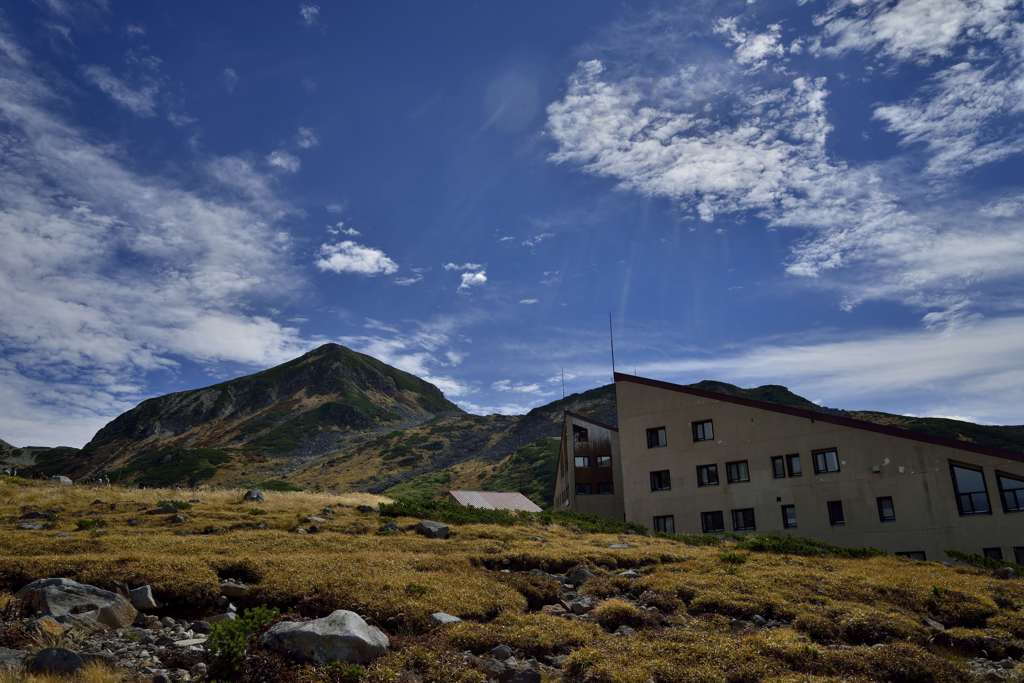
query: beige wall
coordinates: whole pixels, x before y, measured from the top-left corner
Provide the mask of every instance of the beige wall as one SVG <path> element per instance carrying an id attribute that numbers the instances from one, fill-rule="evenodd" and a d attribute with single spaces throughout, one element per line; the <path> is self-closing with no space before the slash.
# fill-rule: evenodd
<path id="1" fill-rule="evenodd" d="M 567 415 L 563 427 L 562 442 L 556 481 L 554 504 L 555 509 L 570 509 L 577 512 L 596 515 L 617 520 L 623 520 L 623 497 L 621 484 L 622 478 L 618 433 L 605 427 L 594 424 L 573 415 Z M 572 429 L 572 425 L 578 425 L 587 429 L 591 443 L 607 440 L 611 449 L 612 460 L 611 477 L 615 491 L 611 494 L 598 494 L 584 495 L 576 494 L 577 471 L 574 465 L 575 450 Z M 579 480 L 586 481 L 588 473 L 580 473 Z"/>
<path id="2" fill-rule="evenodd" d="M 1024 478 L 1024 463 L 686 394 L 628 381 L 616 383 L 621 461 L 621 478 L 626 519 L 651 527 L 654 515 L 674 515 L 676 532 L 700 533 L 700 512 L 722 510 L 727 530 L 731 530 L 731 509 L 754 507 L 758 532 L 785 533 L 810 537 L 845 546 L 871 546 L 892 552 L 926 551 L 928 559 L 944 559 L 946 548 L 979 554 L 984 547 L 1002 546 L 1005 559 L 1013 560 L 1013 546 L 1024 546 L 1024 513 L 1003 513 L 995 477 L 996 470 Z M 951 460 L 984 467 L 992 515 L 959 516 L 949 469 Z M 771 456 L 796 452 L 801 456 L 803 477 L 778 479 L 772 477 Z M 841 464 L 841 472 L 815 475 L 811 451 L 836 446 Z M 749 462 L 750 482 L 729 484 L 726 480 L 725 462 L 745 459 Z M 697 487 L 695 466 L 717 462 L 720 485 Z M 708 419 L 714 420 L 715 441 L 693 443 L 691 422 Z M 670 469 L 672 491 L 650 492 L 649 472 Z M 879 521 L 876 497 L 892 496 L 897 520 L 886 524 Z M 668 447 L 647 449 L 646 429 L 666 426 Z M 843 526 L 830 526 L 826 502 L 841 499 L 847 523 Z M 782 504 L 796 505 L 798 528 L 791 530 L 782 529 Z"/>

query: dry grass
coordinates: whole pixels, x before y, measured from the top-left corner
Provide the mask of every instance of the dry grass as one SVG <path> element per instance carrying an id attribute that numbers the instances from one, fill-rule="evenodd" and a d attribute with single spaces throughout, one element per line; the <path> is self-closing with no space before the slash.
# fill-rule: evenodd
<path id="1" fill-rule="evenodd" d="M 0 683 L 125 683 L 128 679 L 123 673 L 117 672 L 101 664 L 87 664 L 79 673 L 72 677 L 51 675 L 14 673 L 9 671 L 0 671 Z"/>
<path id="2" fill-rule="evenodd" d="M 402 669 L 414 669 L 424 681 L 479 680 L 475 673 L 460 670 L 459 651 L 481 653 L 502 642 L 532 655 L 569 654 L 566 674 L 573 681 L 719 681 L 896 680 L 910 682 L 963 680 L 962 656 L 1024 652 L 1024 581 L 1001 581 L 982 571 L 880 557 L 866 559 L 814 558 L 750 552 L 739 566 L 721 561 L 723 548 L 690 546 L 676 539 L 579 533 L 557 526 L 459 525 L 447 541 L 426 539 L 407 530 L 414 520 L 399 518 L 400 534 L 377 535 L 381 517 L 354 509 L 381 499 L 363 494 L 266 493 L 265 503 L 242 503 L 242 490 L 147 490 L 57 486 L 0 478 L 0 611 L 19 587 L 41 576 L 67 576 L 102 586 L 152 584 L 159 598 L 182 611 L 213 610 L 220 577 L 237 577 L 255 585 L 251 604 L 264 603 L 313 616 L 344 607 L 372 617 L 395 637 L 396 650 L 368 669 L 369 680 L 389 680 Z M 555 600 L 557 583 L 515 572 L 536 568 L 562 572 L 582 561 L 600 572 L 582 591 L 603 600 L 591 621 L 571 621 L 535 611 Z M 60 509 L 53 529 L 26 532 L 14 528 L 23 508 Z M 193 501 L 184 524 L 172 524 L 169 515 L 145 515 L 159 500 Z M 756 615 L 785 621 L 785 628 L 738 630 L 729 626 L 732 618 L 749 619 Z M 335 511 L 317 534 L 300 535 L 294 529 L 329 505 Z M 434 629 L 428 615 L 439 610 L 468 620 L 443 629 Z M 668 620 L 646 620 L 632 601 L 663 606 Z M 951 627 L 944 639 L 934 639 L 922 623 L 927 616 Z M 623 567 L 643 567 L 643 577 L 629 580 L 609 573 Z M 79 519 L 100 519 L 106 526 L 92 531 L 75 531 Z M 622 637 L 607 632 L 624 623 L 642 627 L 636 634 Z M 89 681 L 111 681 L 110 674 L 95 673 Z M 609 549 L 624 539 L 631 548 Z"/>

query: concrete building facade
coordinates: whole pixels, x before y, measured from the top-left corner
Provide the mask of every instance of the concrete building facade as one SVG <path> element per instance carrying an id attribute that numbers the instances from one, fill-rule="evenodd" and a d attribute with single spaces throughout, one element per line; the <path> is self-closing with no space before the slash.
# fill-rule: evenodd
<path id="1" fill-rule="evenodd" d="M 619 434 L 614 426 L 601 423 L 571 412 L 565 412 L 559 459 L 557 469 L 553 504 L 556 509 L 569 509 L 586 514 L 592 514 L 618 520 L 623 520 L 623 497 L 620 484 L 623 480 L 621 460 L 619 456 Z"/>
<path id="2" fill-rule="evenodd" d="M 1024 474 L 1024 455 L 935 437 L 822 412 L 706 391 L 617 373 L 618 447 L 613 455 L 613 488 L 621 502 L 622 517 L 613 505 L 606 516 L 626 519 L 656 530 L 679 533 L 751 532 L 802 536 L 850 547 L 868 546 L 921 559 L 945 560 L 947 549 L 1024 562 Z M 595 510 L 588 495 L 575 495 L 568 506 L 581 511 Z"/>

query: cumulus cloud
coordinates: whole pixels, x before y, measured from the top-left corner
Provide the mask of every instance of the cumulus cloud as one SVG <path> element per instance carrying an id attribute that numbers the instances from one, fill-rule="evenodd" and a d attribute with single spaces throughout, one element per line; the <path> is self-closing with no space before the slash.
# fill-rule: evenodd
<path id="1" fill-rule="evenodd" d="M 714 24 L 714 33 L 725 35 L 730 45 L 734 47 L 734 57 L 737 62 L 754 70 L 760 69 L 766 66 L 771 57 L 780 57 L 784 55 L 785 50 L 781 42 L 781 25 L 776 23 L 768 26 L 766 33 L 751 33 L 743 31 L 738 28 L 738 20 L 735 16 L 730 18 L 721 18 Z"/>
<path id="2" fill-rule="evenodd" d="M 381 275 L 391 275 L 398 271 L 398 265 L 381 250 L 347 240 L 341 242 L 321 245 L 315 264 L 318 269 L 337 273 L 351 273 L 370 276 Z"/>
<path id="3" fill-rule="evenodd" d="M 275 150 L 267 155 L 266 162 L 272 167 L 283 172 L 290 173 L 295 173 L 300 169 L 301 163 L 298 157 L 284 150 Z"/>
<path id="4" fill-rule="evenodd" d="M 452 262 L 448 262 L 442 267 L 446 271 L 465 271 L 480 270 L 484 268 L 484 266 L 480 264 L 469 262 L 458 264 Z"/>
<path id="5" fill-rule="evenodd" d="M 303 149 L 310 149 L 319 145 L 319 139 L 314 130 L 308 127 L 299 127 L 296 134 L 296 144 Z"/>
<path id="6" fill-rule="evenodd" d="M 285 265 L 290 242 L 278 222 L 290 210 L 256 174 L 226 183 L 192 183 L 139 172 L 111 146 L 71 124 L 54 107 L 62 98 L 0 21 L 0 120 L 9 133 L 0 139 L 0 221 L 0 343 L 4 348 L 0 433 L 25 443 L 81 445 L 88 431 L 140 400 L 140 378 L 188 359 L 200 362 L 234 361 L 263 366 L 296 356 L 308 347 L 297 330 L 258 313 L 267 299 L 290 293 L 301 279 Z M 198 169 L 201 174 L 244 165 L 214 160 Z"/>
<path id="7" fill-rule="evenodd" d="M 459 291 L 463 291 L 475 287 L 481 286 L 487 282 L 487 276 L 485 271 L 477 271 L 473 272 L 465 272 L 461 274 L 460 284 L 458 288 Z"/>
<path id="8" fill-rule="evenodd" d="M 83 75 L 95 86 L 107 95 L 119 105 L 140 116 L 149 117 L 155 115 L 156 105 L 156 97 L 160 89 L 154 82 L 138 87 L 133 87 L 117 77 L 107 67 L 96 65 L 90 65 L 83 68 Z"/>
<path id="9" fill-rule="evenodd" d="M 299 12 L 301 19 L 306 26 L 312 26 L 318 23 L 320 16 L 320 9 L 319 5 L 313 4 L 304 4 L 300 5 Z"/>

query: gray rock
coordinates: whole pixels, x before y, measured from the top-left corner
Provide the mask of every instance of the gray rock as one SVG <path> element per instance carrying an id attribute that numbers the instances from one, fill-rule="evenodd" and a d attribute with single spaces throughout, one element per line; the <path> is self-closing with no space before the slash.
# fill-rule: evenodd
<path id="1" fill-rule="evenodd" d="M 502 661 L 514 656 L 514 651 L 508 645 L 500 644 L 493 648 L 489 653 L 490 656 Z"/>
<path id="2" fill-rule="evenodd" d="M 596 576 L 590 569 L 583 565 L 577 565 L 570 570 L 566 575 L 566 582 L 575 586 L 579 586 L 587 580 Z"/>
<path id="3" fill-rule="evenodd" d="M 67 675 L 77 673 L 84 665 L 84 660 L 75 652 L 62 648 L 46 648 L 36 653 L 28 662 L 26 668 L 30 673 L 41 674 L 54 674 Z"/>
<path id="4" fill-rule="evenodd" d="M 620 576 L 624 578 L 635 579 L 641 577 L 640 573 L 633 569 L 629 569 L 623 571 L 619 573 L 619 577 Z"/>
<path id="5" fill-rule="evenodd" d="M 185 648 L 199 645 L 203 645 L 207 640 L 206 636 L 199 638 L 191 638 L 175 641 L 173 641 L 173 646 L 181 648 Z"/>
<path id="6" fill-rule="evenodd" d="M 635 630 L 631 627 L 627 625 L 621 625 L 615 630 L 614 635 L 623 636 L 628 636 L 634 634 Z"/>
<path id="7" fill-rule="evenodd" d="M 17 530 L 43 530 L 46 526 L 40 522 L 25 521 L 17 523 Z"/>
<path id="8" fill-rule="evenodd" d="M 356 613 L 346 610 L 338 610 L 326 617 L 306 622 L 280 622 L 271 627 L 261 638 L 261 645 L 297 660 L 324 664 L 335 661 L 367 663 L 384 654 L 389 646 L 388 637 L 377 628 L 369 625 Z"/>
<path id="9" fill-rule="evenodd" d="M 608 546 L 609 549 L 628 549 L 634 547 L 633 545 L 626 543 L 615 543 Z"/>
<path id="10" fill-rule="evenodd" d="M 220 593 L 230 599 L 244 599 L 250 594 L 251 590 L 249 586 L 241 583 L 229 580 L 225 580 L 220 583 Z"/>
<path id="11" fill-rule="evenodd" d="M 190 627 L 193 632 L 197 634 L 209 634 L 211 630 L 211 625 L 209 622 L 200 620 L 192 623 Z"/>
<path id="12" fill-rule="evenodd" d="M 946 630 L 946 627 L 941 623 L 936 620 L 929 617 L 924 617 L 923 622 L 930 630 L 938 632 L 942 632 Z"/>
<path id="13" fill-rule="evenodd" d="M 29 653 L 24 651 L 0 647 L 0 672 L 7 670 L 16 670 L 21 668 Z"/>
<path id="14" fill-rule="evenodd" d="M 178 513 L 173 516 L 170 521 L 173 524 L 183 524 L 188 520 L 187 516 L 181 513 Z"/>
<path id="15" fill-rule="evenodd" d="M 137 610 L 146 611 L 157 609 L 158 605 L 153 594 L 151 586 L 149 584 L 130 590 L 130 597 L 132 604 Z"/>
<path id="16" fill-rule="evenodd" d="M 218 623 L 222 621 L 232 621 L 237 619 L 237 615 L 234 611 L 230 611 L 225 613 L 211 616 L 207 620 L 210 624 L 214 624 Z"/>
<path id="17" fill-rule="evenodd" d="M 767 619 L 760 615 L 754 615 L 751 620 L 754 625 L 762 629 L 767 623 Z"/>
<path id="18" fill-rule="evenodd" d="M 431 615 L 432 621 L 438 624 L 447 624 L 460 622 L 463 620 L 458 617 L 442 612 L 436 612 Z"/>
<path id="19" fill-rule="evenodd" d="M 442 523 L 430 520 L 420 520 L 415 527 L 416 532 L 429 538 L 447 539 L 449 536 L 449 527 Z"/>
<path id="20" fill-rule="evenodd" d="M 56 475 L 49 478 L 54 482 L 64 486 L 68 486 L 73 484 L 72 480 L 68 477 L 63 475 Z"/>
<path id="21" fill-rule="evenodd" d="M 309 515 L 304 518 L 303 521 L 308 524 L 323 524 L 327 522 L 326 518 L 314 515 Z"/>
<path id="22" fill-rule="evenodd" d="M 1009 580 L 1017 577 L 1017 573 L 1013 568 L 1004 566 L 999 568 L 995 570 L 994 574 L 997 578 Z"/>
<path id="23" fill-rule="evenodd" d="M 358 512 L 365 513 L 371 513 L 377 511 L 373 506 L 365 505 L 358 505 L 356 509 Z"/>
<path id="24" fill-rule="evenodd" d="M 531 668 L 525 668 L 512 669 L 508 670 L 499 677 L 500 683 L 540 683 L 542 679 L 539 672 Z"/>
<path id="25" fill-rule="evenodd" d="M 54 617 L 57 621 L 90 625 L 98 624 L 112 628 L 125 628 L 132 625 L 138 612 L 124 596 L 65 578 L 48 578 L 35 581 L 22 588 L 16 595 L 38 614 Z"/>
<path id="26" fill-rule="evenodd" d="M 178 508 L 173 505 L 168 504 L 164 504 L 146 511 L 145 514 L 150 515 L 162 515 L 175 514 L 178 512 Z"/>
<path id="27" fill-rule="evenodd" d="M 250 489 L 244 494 L 243 499 L 244 501 L 253 502 L 261 502 L 265 500 L 264 494 L 261 490 L 257 489 Z"/>
<path id="28" fill-rule="evenodd" d="M 204 678 L 207 674 L 208 668 L 205 662 L 199 662 L 193 666 L 190 670 L 191 675 L 196 678 Z"/>
<path id="29" fill-rule="evenodd" d="M 377 534 L 388 534 L 395 533 L 399 531 L 399 526 L 393 521 L 389 521 L 384 524 L 378 529 Z"/>

